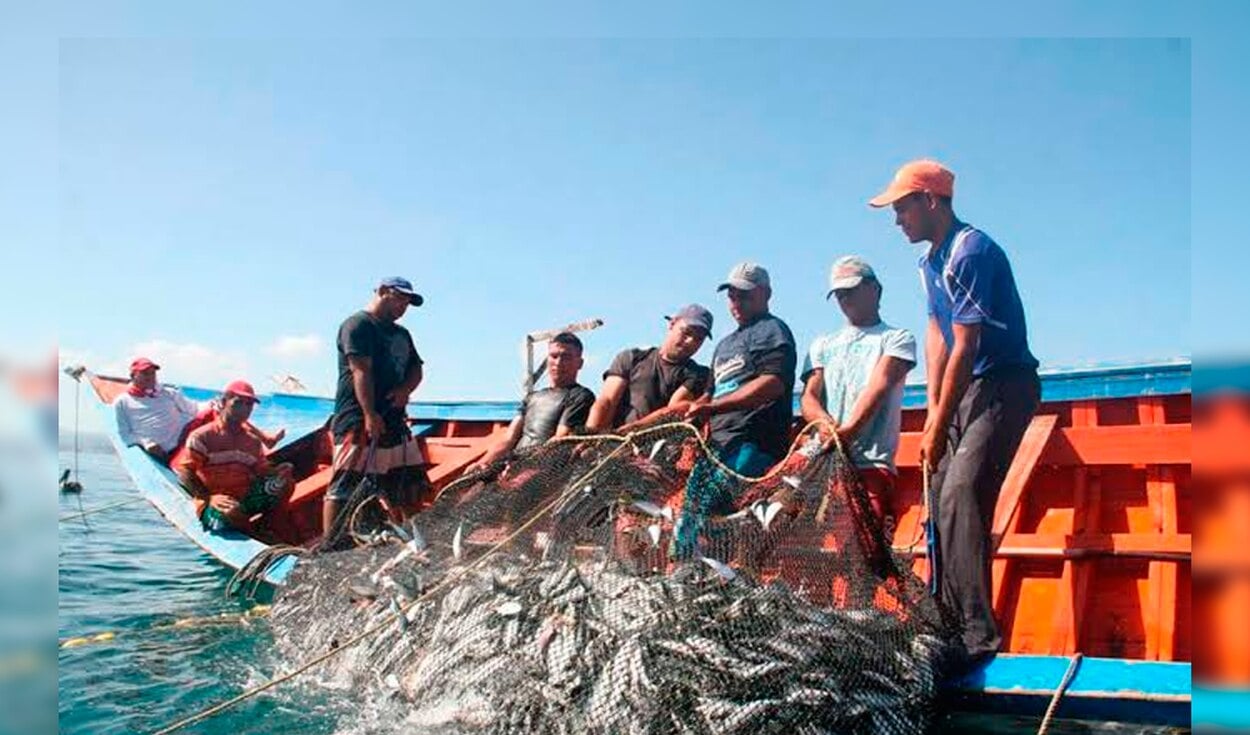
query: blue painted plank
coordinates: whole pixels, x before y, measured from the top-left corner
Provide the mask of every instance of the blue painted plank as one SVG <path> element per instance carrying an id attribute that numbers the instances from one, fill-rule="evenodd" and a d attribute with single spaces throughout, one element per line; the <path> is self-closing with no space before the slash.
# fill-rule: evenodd
<path id="1" fill-rule="evenodd" d="M 1187 394 L 1191 392 L 1191 363 L 1183 359 L 1170 362 L 1049 369 L 1041 373 L 1043 401 L 1056 401 L 1135 397 L 1149 395 Z M 261 396 L 262 402 L 254 411 L 254 422 L 270 431 L 284 425 L 288 431 L 287 442 L 322 425 L 333 412 L 333 399 L 306 395 L 274 394 Z M 485 401 L 431 402 L 419 401 L 409 404 L 409 414 L 422 422 L 454 420 L 463 421 L 509 421 L 518 414 L 519 401 Z M 925 404 L 925 387 L 921 384 L 912 384 L 905 387 L 904 408 L 923 408 Z M 217 394 L 213 391 L 184 386 L 185 394 L 197 400 L 206 400 Z M 794 410 L 798 411 L 798 398 L 796 394 Z"/>
<path id="2" fill-rule="evenodd" d="M 1250 689 L 1224 689 L 1205 686 L 1196 686 L 1193 692 L 1192 717 L 1194 726 L 1216 727 L 1240 731 L 1250 730 Z"/>
<path id="3" fill-rule="evenodd" d="M 1178 726 L 1188 726 L 1190 714 L 1191 666 L 1187 663 L 1153 662 L 1098 658 L 1084 658 L 1061 703 L 1058 716 L 1086 719 L 1096 719 Z M 956 708 L 1035 716 L 1043 712 L 1072 662 L 1069 657 L 1001 654 L 986 667 L 946 685 L 956 698 L 952 703 Z"/>

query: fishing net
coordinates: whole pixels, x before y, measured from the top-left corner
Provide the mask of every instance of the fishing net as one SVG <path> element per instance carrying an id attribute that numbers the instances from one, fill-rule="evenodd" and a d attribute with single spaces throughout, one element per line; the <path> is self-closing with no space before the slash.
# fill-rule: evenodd
<path id="1" fill-rule="evenodd" d="M 762 480 L 742 479 L 720 464 L 691 425 L 673 422 L 631 427 L 625 436 L 554 441 L 450 487 L 406 528 L 386 526 L 364 537 L 371 545 L 303 559 L 274 603 L 271 620 L 280 652 L 297 660 L 341 647 L 324 665 L 340 684 L 405 700 L 410 731 L 437 733 L 912 733 L 926 730 L 954 638 L 922 581 L 892 551 L 855 470 L 815 427 L 797 437 L 793 451 Z"/>

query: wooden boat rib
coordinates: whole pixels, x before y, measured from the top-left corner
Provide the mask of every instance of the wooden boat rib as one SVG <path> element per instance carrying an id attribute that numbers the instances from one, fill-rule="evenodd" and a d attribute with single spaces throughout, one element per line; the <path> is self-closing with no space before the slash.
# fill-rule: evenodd
<path id="1" fill-rule="evenodd" d="M 1043 374 L 1043 403 L 1013 461 L 999 499 L 993 526 L 997 549 L 993 566 L 994 608 L 1003 628 L 1006 653 L 973 677 L 950 683 L 959 700 L 977 708 L 1040 714 L 1077 651 L 1087 656 L 1066 697 L 1074 715 L 1173 725 L 1189 723 L 1191 639 L 1191 407 L 1189 362 L 1177 362 L 1058 371 Z M 320 502 L 329 478 L 330 441 L 322 425 L 333 409 L 330 399 L 266 395 L 253 420 L 269 428 L 300 425 L 308 431 L 279 448 L 275 455 L 297 465 L 297 489 L 277 524 L 288 543 L 308 543 L 320 533 Z M 499 438 L 517 409 L 513 402 L 411 403 L 415 431 L 422 439 L 436 487 L 450 482 Z M 137 449 L 122 447 L 114 429 L 109 430 L 124 464 L 145 496 L 185 536 L 228 566 L 238 569 L 265 547 L 241 534 L 204 533 L 187 497 L 170 472 Z M 917 449 L 924 420 L 924 387 L 909 386 L 905 395 L 898 492 L 892 503 L 896 547 L 906 547 L 916 538 L 923 519 Z M 91 383 L 112 428 L 110 401 L 125 387 L 121 380 L 91 376 Z M 289 559 L 268 570 L 266 579 L 280 585 L 293 564 Z M 916 572 L 927 574 L 922 542 L 914 546 Z M 193 398 L 210 395 L 188 389 Z"/>

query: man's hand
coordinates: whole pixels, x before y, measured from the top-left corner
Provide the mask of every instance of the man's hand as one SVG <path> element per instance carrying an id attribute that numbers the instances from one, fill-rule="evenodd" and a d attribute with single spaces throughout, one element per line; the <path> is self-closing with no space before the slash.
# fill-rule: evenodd
<path id="1" fill-rule="evenodd" d="M 374 411 L 369 411 L 364 414 L 364 427 L 367 439 L 372 442 L 379 441 L 385 432 L 385 425 L 381 415 Z"/>
<path id="2" fill-rule="evenodd" d="M 390 405 L 401 410 L 405 408 L 410 398 L 411 392 L 405 390 L 401 387 L 397 387 L 386 393 L 386 399 Z"/>
<path id="3" fill-rule="evenodd" d="M 163 462 L 168 462 L 169 458 L 168 454 L 161 446 L 154 442 L 150 441 L 143 443 L 142 447 L 147 454 Z"/>
<path id="4" fill-rule="evenodd" d="M 240 511 L 240 506 L 237 500 L 229 495 L 219 494 L 210 495 L 209 501 L 209 505 L 223 515 L 228 516 L 234 515 Z"/>
<path id="5" fill-rule="evenodd" d="M 922 463 L 926 463 L 932 468 L 936 468 L 946 451 L 947 435 L 945 428 L 934 423 L 926 426 L 921 441 L 919 450 Z"/>
<path id="6" fill-rule="evenodd" d="M 286 432 L 285 428 L 280 428 L 277 432 L 266 436 L 264 442 L 269 448 L 279 443 L 286 436 Z"/>
<path id="7" fill-rule="evenodd" d="M 696 422 L 708 419 L 713 415 L 712 405 L 706 402 L 693 404 L 688 407 L 684 415 L 686 421 Z"/>

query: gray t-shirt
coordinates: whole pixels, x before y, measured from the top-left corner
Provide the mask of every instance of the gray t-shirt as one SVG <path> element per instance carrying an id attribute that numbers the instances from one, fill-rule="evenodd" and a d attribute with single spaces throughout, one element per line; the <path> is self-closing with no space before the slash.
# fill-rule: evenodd
<path id="1" fill-rule="evenodd" d="M 871 327 L 864 328 L 848 325 L 838 332 L 816 338 L 808 351 L 802 373 L 804 382 L 815 369 L 822 369 L 827 411 L 840 425 L 848 420 L 856 403 L 865 390 L 880 359 L 890 356 L 915 365 L 917 359 L 915 338 L 909 331 L 892 327 L 883 321 Z M 847 450 L 853 462 L 860 467 L 876 467 L 896 471 L 894 460 L 900 437 L 902 403 L 904 388 L 900 382 L 887 396 L 876 412 L 860 430 Z"/>
<path id="2" fill-rule="evenodd" d="M 775 459 L 780 459 L 788 447 L 788 438 L 793 416 L 793 392 L 797 359 L 795 342 L 789 327 L 780 319 L 770 314 L 766 314 L 723 338 L 716 347 L 713 358 L 713 397 L 718 398 L 731 393 L 760 375 L 775 375 L 781 379 L 784 389 L 782 396 L 764 406 L 714 415 L 711 420 L 712 439 L 725 448 L 747 440 Z"/>
<path id="3" fill-rule="evenodd" d="M 530 393 L 522 402 L 520 409 L 522 417 L 522 437 L 516 448 L 522 449 L 542 443 L 553 437 L 559 425 L 574 430 L 579 430 L 584 428 L 594 401 L 594 394 L 583 386 L 575 384 L 565 388 L 551 387 Z"/>

